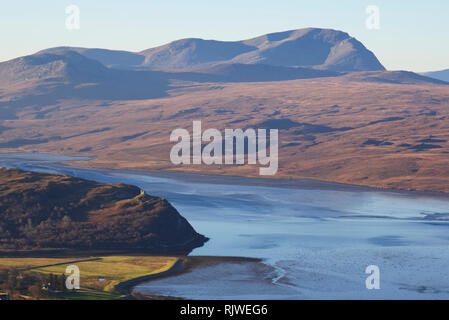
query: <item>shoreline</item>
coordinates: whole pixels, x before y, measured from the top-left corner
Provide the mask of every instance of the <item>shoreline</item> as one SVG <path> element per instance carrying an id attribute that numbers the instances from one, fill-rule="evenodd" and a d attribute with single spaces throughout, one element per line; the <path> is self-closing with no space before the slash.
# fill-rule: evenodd
<path id="1" fill-rule="evenodd" d="M 196 171 L 184 170 L 180 170 L 176 168 L 171 168 L 155 170 L 148 169 L 130 168 L 129 169 L 90 165 L 88 162 L 94 159 L 95 155 L 88 160 L 72 160 L 57 162 L 67 167 L 74 167 L 97 170 L 112 170 L 133 173 L 147 173 L 155 176 L 166 177 L 172 176 L 195 178 L 190 181 L 201 182 L 202 179 L 194 179 L 200 177 L 207 178 L 207 183 L 232 184 L 237 184 L 246 185 L 248 184 L 229 181 L 228 183 L 222 179 L 242 179 L 256 181 L 256 184 L 250 184 L 257 186 L 265 186 L 269 182 L 271 186 L 283 188 L 312 189 L 324 189 L 348 191 L 354 190 L 359 191 L 374 191 L 404 193 L 414 193 L 420 195 L 425 195 L 449 197 L 449 191 L 445 191 L 421 189 L 392 188 L 373 185 L 365 185 L 318 179 L 294 177 L 290 178 L 283 176 L 275 177 L 251 175 L 239 175 L 224 172 L 220 174 L 212 173 L 200 173 Z M 215 179 L 219 178 L 220 182 L 215 182 L 210 178 Z"/>
<path id="2" fill-rule="evenodd" d="M 169 269 L 160 273 L 145 276 L 132 279 L 122 282 L 115 286 L 114 291 L 120 294 L 133 297 L 137 299 L 152 300 L 184 300 L 180 297 L 165 296 L 142 293 L 135 291 L 136 286 L 156 280 L 177 276 L 188 273 L 198 268 L 229 262 L 239 263 L 252 262 L 262 263 L 262 259 L 257 258 L 243 257 L 217 256 L 186 256 L 184 257 L 179 257 L 176 263 Z"/>
<path id="3" fill-rule="evenodd" d="M 129 279 L 115 284 L 112 290 L 99 289 L 94 289 L 90 287 L 86 287 L 79 291 L 95 293 L 111 293 L 116 294 L 119 299 L 152 300 L 183 300 L 184 298 L 179 297 L 159 295 L 148 293 L 142 293 L 135 290 L 135 287 L 152 281 L 178 276 L 189 273 L 198 268 L 217 265 L 224 263 L 259 263 L 263 264 L 263 259 L 246 257 L 222 256 L 170 256 L 177 260 L 169 269 L 156 273 L 144 275 Z M 104 257 L 110 254 L 117 256 L 117 252 L 113 253 L 109 252 L 90 252 L 86 251 L 82 252 L 72 252 L 72 255 L 53 252 L 4 252 L 0 251 L 0 258 L 5 259 L 11 258 L 12 259 L 16 258 L 41 259 L 50 258 L 71 259 L 67 261 L 31 266 L 17 267 L 17 270 L 28 271 L 32 272 L 42 268 L 61 266 L 83 262 L 90 262 L 99 261 Z M 161 257 L 153 255 L 130 253 L 131 252 L 122 252 L 118 256 L 126 256 Z"/>
<path id="4" fill-rule="evenodd" d="M 333 181 L 305 178 L 298 178 L 274 177 L 270 178 L 264 177 L 245 175 L 202 173 L 169 169 L 161 169 L 157 171 L 136 168 L 124 169 L 100 166 L 100 167 L 90 165 L 88 161 L 95 159 L 95 157 L 72 155 L 68 155 L 52 153 L 14 152 L 0 152 L 0 155 L 33 155 L 43 155 L 65 157 L 82 158 L 84 159 L 48 160 L 47 162 L 57 165 L 64 169 L 77 168 L 81 169 L 105 171 L 110 170 L 119 172 L 134 173 L 143 173 L 157 177 L 174 179 L 201 183 L 204 182 L 215 184 L 225 184 L 248 185 L 266 187 L 293 188 L 297 189 L 312 190 L 318 189 L 323 190 L 352 191 L 366 191 L 389 192 L 403 194 L 412 194 L 420 196 L 424 196 L 441 197 L 445 198 L 449 197 L 449 192 L 444 191 L 396 188 L 391 188 L 372 185 L 362 185 Z M 31 160 L 35 162 L 40 160 Z"/>

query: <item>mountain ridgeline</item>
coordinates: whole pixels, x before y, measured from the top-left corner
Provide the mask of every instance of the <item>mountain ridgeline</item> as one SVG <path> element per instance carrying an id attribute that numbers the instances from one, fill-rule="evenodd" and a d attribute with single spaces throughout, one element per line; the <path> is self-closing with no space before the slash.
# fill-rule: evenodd
<path id="1" fill-rule="evenodd" d="M 385 70 L 372 52 L 367 49 L 358 41 L 344 32 L 327 29 L 308 28 L 269 34 L 243 41 L 230 42 L 196 39 L 187 39 L 175 41 L 163 46 L 145 50 L 139 54 L 145 55 L 144 66 L 161 69 L 187 69 L 203 65 L 219 63 L 263 64 L 288 67 L 313 67 L 335 71 L 362 71 Z"/>
<path id="2" fill-rule="evenodd" d="M 206 40 L 195 38 L 181 39 L 158 47 L 152 48 L 136 53 L 131 52 L 96 49 L 61 47 L 49 49 L 42 51 L 48 53 L 69 50 L 73 50 L 91 59 L 97 60 L 106 66 L 124 69 L 153 69 L 170 71 L 177 70 L 191 70 L 195 68 L 225 63 L 250 64 L 262 64 L 274 66 L 295 67 L 308 67 L 336 71 L 373 71 L 385 69 L 372 52 L 365 48 L 362 43 L 344 32 L 329 29 L 307 28 L 269 34 L 246 40 L 238 41 L 226 41 Z"/>
<path id="3" fill-rule="evenodd" d="M 59 249 L 94 250 L 123 250 L 150 253 L 185 254 L 197 247 L 203 245 L 207 238 L 197 233 L 185 219 L 164 199 L 147 195 L 137 187 L 121 184 L 103 184 L 62 175 L 22 171 L 17 169 L 0 168 L 0 249 L 14 250 Z"/>
<path id="4" fill-rule="evenodd" d="M 197 82 L 263 82 L 341 76 L 349 73 L 370 72 L 377 72 L 376 81 L 384 81 L 390 83 L 389 78 L 398 76 L 389 74 L 373 53 L 360 42 L 345 32 L 329 29 L 308 28 L 269 34 L 242 41 L 221 41 L 192 38 L 178 40 L 161 46 L 135 53 L 123 51 L 74 47 L 58 47 L 43 50 L 35 54 L 0 63 L 0 88 L 26 83 L 33 87 L 33 95 L 51 97 L 52 101 L 62 98 L 104 99 L 149 99 L 167 96 L 168 84 L 175 80 Z M 444 83 L 444 82 L 426 77 L 401 77 L 405 83 Z M 364 74 L 356 76 L 361 78 Z"/>

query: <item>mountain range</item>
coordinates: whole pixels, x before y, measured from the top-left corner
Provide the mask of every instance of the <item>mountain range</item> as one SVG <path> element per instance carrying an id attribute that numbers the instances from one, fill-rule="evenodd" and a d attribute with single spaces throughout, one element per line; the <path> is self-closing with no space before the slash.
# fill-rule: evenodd
<path id="1" fill-rule="evenodd" d="M 251 39 L 239 41 L 220 41 L 191 38 L 174 41 L 168 44 L 135 53 L 131 52 L 73 47 L 59 47 L 43 50 L 35 54 L 0 63 L 0 85 L 6 86 L 27 82 L 38 81 L 38 95 L 54 96 L 55 100 L 62 95 L 80 98 L 146 99 L 165 96 L 169 81 L 222 82 L 246 82 L 281 81 L 297 79 L 340 76 L 353 73 L 358 80 L 406 83 L 428 82 L 439 83 L 439 80 L 409 73 L 387 72 L 376 56 L 358 41 L 344 32 L 328 29 L 309 28 L 269 34 Z M 376 77 L 363 73 L 368 71 L 376 73 Z"/>
<path id="2" fill-rule="evenodd" d="M 280 129 L 280 162 L 277 177 L 296 177 L 393 188 L 447 191 L 449 139 L 449 86 L 447 82 L 411 72 L 386 70 L 373 53 L 360 42 L 343 31 L 309 28 L 269 34 L 242 41 L 222 41 L 195 39 L 185 39 L 139 52 L 133 52 L 73 47 L 60 47 L 43 50 L 35 54 L 0 63 L 0 151 L 42 152 L 92 156 L 92 160 L 77 164 L 102 167 L 151 170 L 180 170 L 194 172 L 253 176 L 255 171 L 251 166 L 196 166 L 175 167 L 169 160 L 170 144 L 167 136 L 175 128 L 190 128 L 193 120 L 202 120 L 204 125 L 219 129 L 269 126 Z"/>
<path id="3" fill-rule="evenodd" d="M 161 70 L 191 70 L 195 68 L 225 63 L 234 64 L 261 64 L 288 67 L 308 67 L 336 71 L 363 71 L 386 70 L 372 52 L 367 49 L 357 40 L 344 32 L 328 29 L 309 28 L 269 34 L 251 39 L 239 41 L 221 41 L 192 38 L 178 40 L 158 47 L 147 49 L 137 53 L 99 49 L 60 47 L 45 50 L 41 52 L 50 53 L 70 50 L 75 51 L 91 59 L 96 60 L 109 67 L 124 69 L 140 70 L 144 69 Z"/>

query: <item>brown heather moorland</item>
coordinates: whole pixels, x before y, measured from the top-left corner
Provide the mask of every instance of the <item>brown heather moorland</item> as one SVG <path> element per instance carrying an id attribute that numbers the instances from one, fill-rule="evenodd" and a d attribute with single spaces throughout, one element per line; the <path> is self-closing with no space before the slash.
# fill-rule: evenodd
<path id="1" fill-rule="evenodd" d="M 148 170 L 182 171 L 258 177 L 258 165 L 206 165 L 173 166 L 168 155 L 173 144 L 168 138 L 174 128 L 187 128 L 191 133 L 193 120 L 202 120 L 203 130 L 207 128 L 251 128 L 270 127 L 279 129 L 279 172 L 272 178 L 305 178 L 378 187 L 440 191 L 449 192 L 449 85 L 412 81 L 408 84 L 399 84 L 387 78 L 395 75 L 388 72 L 362 72 L 336 77 L 270 82 L 220 83 L 171 81 L 163 97 L 135 100 L 107 100 L 60 97 L 29 105 L 23 102 L 37 90 L 39 82 L 28 81 L 6 87 L 1 92 L 0 102 L 6 105 L 11 101 L 23 101 L 20 107 L 3 108 L 0 138 L 0 152 L 22 151 L 27 152 L 35 151 L 58 154 L 92 156 L 94 160 L 75 163 L 82 166 Z"/>

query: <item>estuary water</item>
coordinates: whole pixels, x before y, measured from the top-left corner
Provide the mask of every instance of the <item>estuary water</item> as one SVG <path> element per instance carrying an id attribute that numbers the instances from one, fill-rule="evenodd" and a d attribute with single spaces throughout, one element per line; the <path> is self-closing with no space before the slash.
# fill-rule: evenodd
<path id="1" fill-rule="evenodd" d="M 55 173 L 61 173 L 106 183 L 119 182 L 137 185 L 149 194 L 167 198 L 196 230 L 211 239 L 204 246 L 193 251 L 190 255 L 261 257 L 262 262 L 233 263 L 229 262 L 198 268 L 189 273 L 145 283 L 135 287 L 139 292 L 195 299 L 449 299 L 449 196 L 427 193 L 390 191 L 302 180 L 276 180 L 213 176 L 178 173 L 159 173 L 73 167 L 61 163 L 70 160 L 88 160 L 84 158 L 39 154 L 10 154 L 0 154 L 0 166 Z M 371 265 L 378 266 L 380 289 L 366 289 L 366 268 Z"/>

